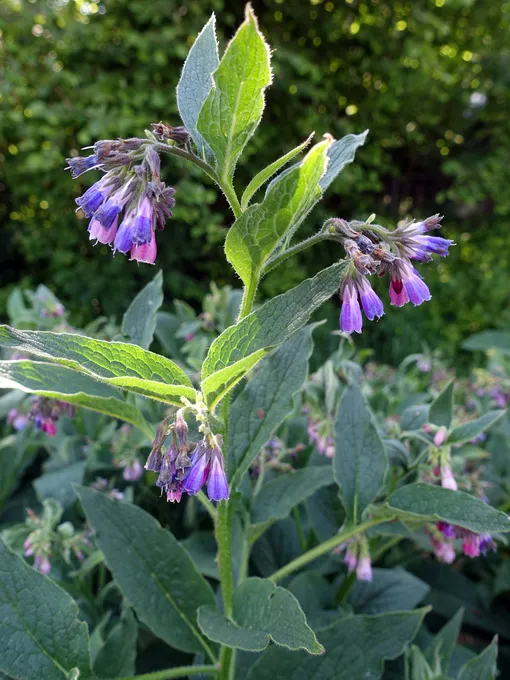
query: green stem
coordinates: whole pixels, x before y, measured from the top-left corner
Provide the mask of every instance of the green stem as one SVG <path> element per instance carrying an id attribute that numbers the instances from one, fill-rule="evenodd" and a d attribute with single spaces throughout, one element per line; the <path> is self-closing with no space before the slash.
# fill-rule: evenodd
<path id="1" fill-rule="evenodd" d="M 217 513 L 216 509 L 208 498 L 202 490 L 197 493 L 197 498 L 209 514 L 213 521 L 216 521 Z"/>
<path id="2" fill-rule="evenodd" d="M 244 289 L 243 296 L 239 313 L 238 322 L 251 313 L 257 287 L 253 282 L 245 286 Z"/>
<path id="3" fill-rule="evenodd" d="M 367 521 L 357 526 L 351 527 L 313 548 L 284 566 L 269 577 L 274 582 L 278 581 L 321 556 L 329 552 L 342 543 L 356 535 L 365 531 L 369 528 L 388 520 L 379 518 Z"/>
<path id="4" fill-rule="evenodd" d="M 297 505 L 292 508 L 292 513 L 296 524 L 301 550 L 304 551 L 306 550 L 307 543 L 302 524 L 298 506 Z"/>
<path id="5" fill-rule="evenodd" d="M 327 240 L 339 241 L 337 235 L 322 231 L 307 239 L 275 255 L 268 260 L 263 270 L 264 275 L 268 273 L 277 267 L 288 258 L 298 253 L 311 247 L 317 243 Z"/>
<path id="6" fill-rule="evenodd" d="M 185 678 L 194 675 L 207 674 L 214 675 L 218 674 L 219 670 L 218 666 L 207 665 L 185 666 L 157 671 L 140 675 L 125 677 L 120 680 L 168 680 L 174 678 Z"/>
<path id="7" fill-rule="evenodd" d="M 233 655 L 234 650 L 232 647 L 222 646 L 220 653 L 220 659 L 219 663 L 220 667 L 220 671 L 219 680 L 229 680 L 230 676 L 232 662 L 236 663 L 235 662 L 234 653 Z"/>
<path id="8" fill-rule="evenodd" d="M 221 179 L 219 184 L 225 195 L 228 201 L 236 219 L 238 219 L 243 213 L 241 206 L 239 201 L 234 187 L 231 180 L 226 179 L 222 182 Z"/>
<path id="9" fill-rule="evenodd" d="M 218 505 L 217 510 L 217 515 L 215 527 L 215 533 L 218 550 L 218 563 L 225 617 L 231 617 L 233 600 L 234 582 L 232 563 L 231 538 L 230 524 L 231 516 L 231 507 L 229 503 L 225 501 L 221 501 Z"/>

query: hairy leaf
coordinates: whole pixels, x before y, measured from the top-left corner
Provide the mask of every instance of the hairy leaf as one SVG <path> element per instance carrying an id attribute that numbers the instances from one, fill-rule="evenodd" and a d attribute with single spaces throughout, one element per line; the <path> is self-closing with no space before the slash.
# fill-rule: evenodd
<path id="1" fill-rule="evenodd" d="M 52 581 L 29 566 L 24 560 L 10 552 L 0 538 L 0 647 L 0 670 L 13 677 L 27 680 L 66 680 L 74 669 L 80 669 L 80 679 L 89 680 L 93 677 L 90 666 L 89 642 L 86 624 L 77 620 L 78 608 L 71 596 Z"/>
<path id="2" fill-rule="evenodd" d="M 116 678 L 134 675 L 135 671 L 136 648 L 138 632 L 138 625 L 134 616 L 131 610 L 127 609 L 123 614 L 119 623 L 115 625 L 109 634 L 103 646 L 99 651 L 94 662 L 94 672 L 100 678 Z"/>
<path id="3" fill-rule="evenodd" d="M 498 651 L 497 638 L 494 638 L 490 645 L 479 655 L 465 664 L 462 668 L 457 680 L 495 680 L 497 673 L 497 661 Z"/>
<path id="4" fill-rule="evenodd" d="M 181 406 L 180 395 L 193 399 L 195 394 L 190 379 L 178 365 L 166 358 L 129 343 L 102 341 L 75 334 L 38 331 L 20 331 L 7 326 L 0 326 L 0 345 L 23 354 L 30 354 L 42 359 L 49 360 L 88 374 L 102 381 L 142 395 Z"/>
<path id="5" fill-rule="evenodd" d="M 328 161 L 327 170 L 320 182 L 323 193 L 330 185 L 347 164 L 351 163 L 354 159 L 357 148 L 363 145 L 368 134 L 367 130 L 359 135 L 351 134 L 347 135 L 341 139 L 333 142 L 328 149 Z"/>
<path id="6" fill-rule="evenodd" d="M 327 651 L 321 657 L 311 657 L 302 652 L 292 652 L 274 647 L 269 647 L 251 668 L 247 680 L 350 680 L 365 678 L 372 680 L 379 680 L 383 670 L 383 660 L 399 657 L 417 633 L 426 610 L 422 609 L 413 612 L 384 614 L 376 616 L 352 616 L 344 618 L 331 626 L 320 631 L 318 635 L 320 641 Z"/>
<path id="7" fill-rule="evenodd" d="M 436 635 L 425 651 L 425 658 L 433 668 L 436 664 L 436 660 L 440 660 L 440 666 L 446 672 L 448 670 L 451 659 L 456 646 L 458 637 L 461 629 L 464 611 L 461 607 L 454 617 L 447 622 Z"/>
<path id="8" fill-rule="evenodd" d="M 300 469 L 290 473 L 283 474 L 263 485 L 260 491 L 254 498 L 251 511 L 253 524 L 270 520 L 283 519 L 288 516 L 294 506 L 310 497 L 316 490 L 332 483 L 332 471 L 330 466 L 325 465 Z"/>
<path id="9" fill-rule="evenodd" d="M 156 315 L 163 302 L 163 293 L 162 286 L 163 280 L 161 269 L 153 279 L 134 298 L 124 315 L 121 328 L 124 335 L 128 336 L 132 343 L 141 347 L 144 349 L 148 349 L 152 343 L 156 326 Z"/>
<path id="10" fill-rule="evenodd" d="M 394 516 L 405 519 L 422 519 L 426 521 L 436 521 L 441 520 L 480 533 L 493 533 L 510 531 L 510 518 L 477 498 L 461 491 L 454 491 L 437 486 L 420 483 L 405 485 L 394 492 L 389 498 L 385 509 Z"/>
<path id="11" fill-rule="evenodd" d="M 86 514 L 97 535 L 97 540 L 115 580 L 123 594 L 133 607 L 139 619 L 152 630 L 154 634 L 175 648 L 189 652 L 207 652 L 208 646 L 198 630 L 196 623 L 196 611 L 202 604 L 214 605 L 214 595 L 209 585 L 197 571 L 188 553 L 169 531 L 163 529 L 155 519 L 136 506 L 112 500 L 100 492 L 81 487 L 78 493 Z"/>
<path id="12" fill-rule="evenodd" d="M 212 343 L 202 369 L 203 380 L 213 374 L 246 358 L 262 349 L 261 358 L 273 348 L 283 343 L 307 323 L 310 316 L 317 308 L 337 291 L 345 271 L 346 263 L 340 262 L 322 271 L 312 278 L 304 281 L 289 291 L 270 300 L 236 324 L 228 328 Z"/>
<path id="13" fill-rule="evenodd" d="M 262 651 L 272 639 L 276 644 L 293 650 L 304 649 L 311 654 L 321 654 L 324 650 L 307 624 L 305 616 L 296 598 L 287 590 L 274 584 L 269 580 L 257 578 L 249 578 L 234 591 L 233 602 L 233 616 L 230 620 L 214 607 L 201 607 L 198 614 L 198 623 L 203 633 L 216 642 L 248 651 Z"/>
<path id="14" fill-rule="evenodd" d="M 387 612 L 412 610 L 420 603 L 429 591 L 429 586 L 417 577 L 401 568 L 389 569 L 374 568 L 372 582 L 357 581 L 354 586 L 349 596 L 349 603 L 357 613 L 370 614 L 379 614 Z"/>
<path id="15" fill-rule="evenodd" d="M 326 154 L 329 142 L 325 141 L 314 146 L 302 162 L 282 174 L 271 183 L 262 202 L 252 205 L 236 221 L 229 231 L 225 245 L 226 256 L 248 289 L 256 289 L 263 267 L 277 246 L 283 239 L 291 236 L 304 218 L 322 195 L 319 182 L 325 171 L 326 165 Z"/>
<path id="16" fill-rule="evenodd" d="M 447 439 L 447 444 L 460 444 L 470 441 L 477 436 L 488 429 L 499 420 L 503 417 L 506 412 L 505 410 L 495 410 L 489 412 L 474 420 L 460 425 L 452 430 Z"/>
<path id="17" fill-rule="evenodd" d="M 247 5 L 245 20 L 228 46 L 217 69 L 213 75 L 214 83 L 199 113 L 197 125 L 198 131 L 210 146 L 215 156 L 219 175 L 225 181 L 229 181 L 233 175 L 237 161 L 249 139 L 253 134 L 260 121 L 264 106 L 264 91 L 271 81 L 270 56 L 269 49 L 258 28 L 257 21 L 251 7 Z"/>
<path id="18" fill-rule="evenodd" d="M 387 465 L 387 461 L 383 443 L 373 423 L 370 413 L 358 386 L 352 385 L 345 390 L 339 403 L 335 420 L 335 452 L 333 464 L 335 478 L 341 489 L 341 497 L 349 519 L 358 522 L 364 509 L 375 499 L 383 484 Z"/>
<path id="19" fill-rule="evenodd" d="M 314 134 L 313 132 L 304 142 L 293 149 L 286 154 L 275 161 L 259 172 L 250 182 L 245 190 L 241 199 L 241 206 L 244 212 L 247 208 L 252 197 L 264 183 L 270 179 L 275 173 L 308 146 Z"/>
<path id="20" fill-rule="evenodd" d="M 287 416 L 292 406 L 292 397 L 302 387 L 308 372 L 308 361 L 313 348 L 311 333 L 314 326 L 308 326 L 297 333 L 266 359 L 253 378 L 238 395 L 230 408 L 228 424 L 228 455 L 229 473 L 234 487 L 238 484 L 242 476 L 271 435 Z"/>
<path id="21" fill-rule="evenodd" d="M 207 155 L 211 155 L 212 151 L 197 129 L 197 123 L 200 111 L 213 85 L 213 73 L 217 68 L 219 64 L 218 46 L 215 31 L 215 17 L 214 12 L 196 39 L 187 56 L 176 91 L 179 113 L 183 123 L 191 135 L 199 154 L 203 159 Z"/>
<path id="22" fill-rule="evenodd" d="M 94 379 L 89 375 L 75 371 L 65 366 L 38 361 L 19 360 L 21 361 L 0 361 L 0 388 L 12 388 L 21 390 L 25 392 L 61 400 L 115 417 L 135 425 L 151 439 L 154 433 L 137 408 L 126 402 L 121 391 L 114 387 Z"/>
<path id="23" fill-rule="evenodd" d="M 446 385 L 430 406 L 429 415 L 429 420 L 431 423 L 440 427 L 444 427 L 449 428 L 451 424 L 453 412 L 453 401 L 454 381 L 452 380 Z"/>

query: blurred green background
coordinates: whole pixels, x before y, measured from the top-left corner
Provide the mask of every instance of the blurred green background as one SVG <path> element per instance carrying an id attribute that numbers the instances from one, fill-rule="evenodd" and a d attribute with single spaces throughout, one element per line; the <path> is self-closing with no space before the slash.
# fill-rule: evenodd
<path id="1" fill-rule="evenodd" d="M 368 324 L 359 344 L 374 347 L 379 360 L 396 361 L 427 343 L 450 356 L 457 355 L 460 340 L 483 328 L 510 326 L 510 116 L 510 1 L 498 0 L 415 0 L 411 2 L 374 0 L 256 0 L 253 4 L 262 29 L 273 49 L 274 76 L 262 125 L 248 147 L 235 179 L 243 187 L 252 175 L 314 131 L 320 136 L 327 131 L 336 137 L 370 128 L 369 139 L 301 230 L 302 236 L 312 233 L 326 217 L 365 218 L 374 211 L 385 226 L 411 215 L 419 219 L 439 211 L 445 214 L 443 234 L 458 244 L 448 259 L 426 266 L 426 276 L 434 299 L 420 309 L 393 310 L 378 323 Z M 178 125 L 174 91 L 187 50 L 212 11 L 216 12 L 222 49 L 242 18 L 243 3 L 238 0 L 105 0 L 101 3 L 78 0 L 2 0 L 0 7 L 0 217 L 3 237 L 0 253 L 0 314 L 4 314 L 6 297 L 14 285 L 47 284 L 71 311 L 71 322 L 79 326 L 101 314 L 121 314 L 139 288 L 155 274 L 153 267 L 137 265 L 89 242 L 85 221 L 76 217 L 74 199 L 94 178 L 89 174 L 74 182 L 64 169 L 66 155 L 101 138 L 140 136 L 150 123 L 162 120 Z M 158 264 L 163 267 L 167 304 L 176 296 L 196 305 L 212 281 L 237 284 L 222 254 L 222 243 L 231 220 L 225 201 L 198 171 L 165 159 L 165 180 L 177 188 L 175 213 L 159 241 Z M 274 272 L 264 282 L 261 295 L 275 295 L 330 263 L 335 254 L 326 248 L 313 250 Z M 339 306 L 329 305 L 334 316 Z"/>

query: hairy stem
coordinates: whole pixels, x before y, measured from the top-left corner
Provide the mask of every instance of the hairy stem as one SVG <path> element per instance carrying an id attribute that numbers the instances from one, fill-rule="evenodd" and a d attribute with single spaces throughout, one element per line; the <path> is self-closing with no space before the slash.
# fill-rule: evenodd
<path id="1" fill-rule="evenodd" d="M 306 552 L 283 567 L 272 574 L 269 578 L 275 582 L 280 580 L 321 556 L 329 552 L 334 548 L 351 538 L 371 527 L 384 522 L 388 519 L 383 519 L 379 518 L 367 521 L 357 526 L 351 527 Z"/>
<path id="2" fill-rule="evenodd" d="M 305 250 L 322 241 L 331 240 L 338 241 L 338 236 L 329 232 L 322 232 L 322 231 L 285 250 L 281 251 L 269 259 L 265 265 L 263 272 L 264 275 L 268 273 L 277 267 L 290 257 L 300 252 Z"/>
<path id="3" fill-rule="evenodd" d="M 221 501 L 218 505 L 215 529 L 215 534 L 218 550 L 218 563 L 219 571 L 225 615 L 229 618 L 232 614 L 232 606 L 234 586 L 234 581 L 232 565 L 231 536 L 231 507 L 229 503 L 225 501 Z"/>
<path id="4" fill-rule="evenodd" d="M 218 666 L 207 665 L 195 666 L 184 666 L 176 668 L 171 668 L 150 673 L 122 678 L 121 680 L 169 680 L 173 678 L 186 678 L 193 675 L 207 674 L 212 675 L 218 674 L 219 670 Z"/>

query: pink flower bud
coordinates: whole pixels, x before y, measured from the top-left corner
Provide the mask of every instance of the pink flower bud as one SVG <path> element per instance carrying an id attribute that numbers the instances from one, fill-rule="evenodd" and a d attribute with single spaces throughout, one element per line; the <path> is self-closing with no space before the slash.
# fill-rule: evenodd
<path id="1" fill-rule="evenodd" d="M 458 487 L 451 468 L 450 464 L 445 464 L 440 466 L 441 478 L 441 484 L 443 488 L 445 488 L 456 491 Z"/>
<path id="2" fill-rule="evenodd" d="M 436 433 L 433 440 L 434 444 L 436 447 L 440 447 L 445 442 L 447 430 L 443 427 L 441 427 Z"/>

